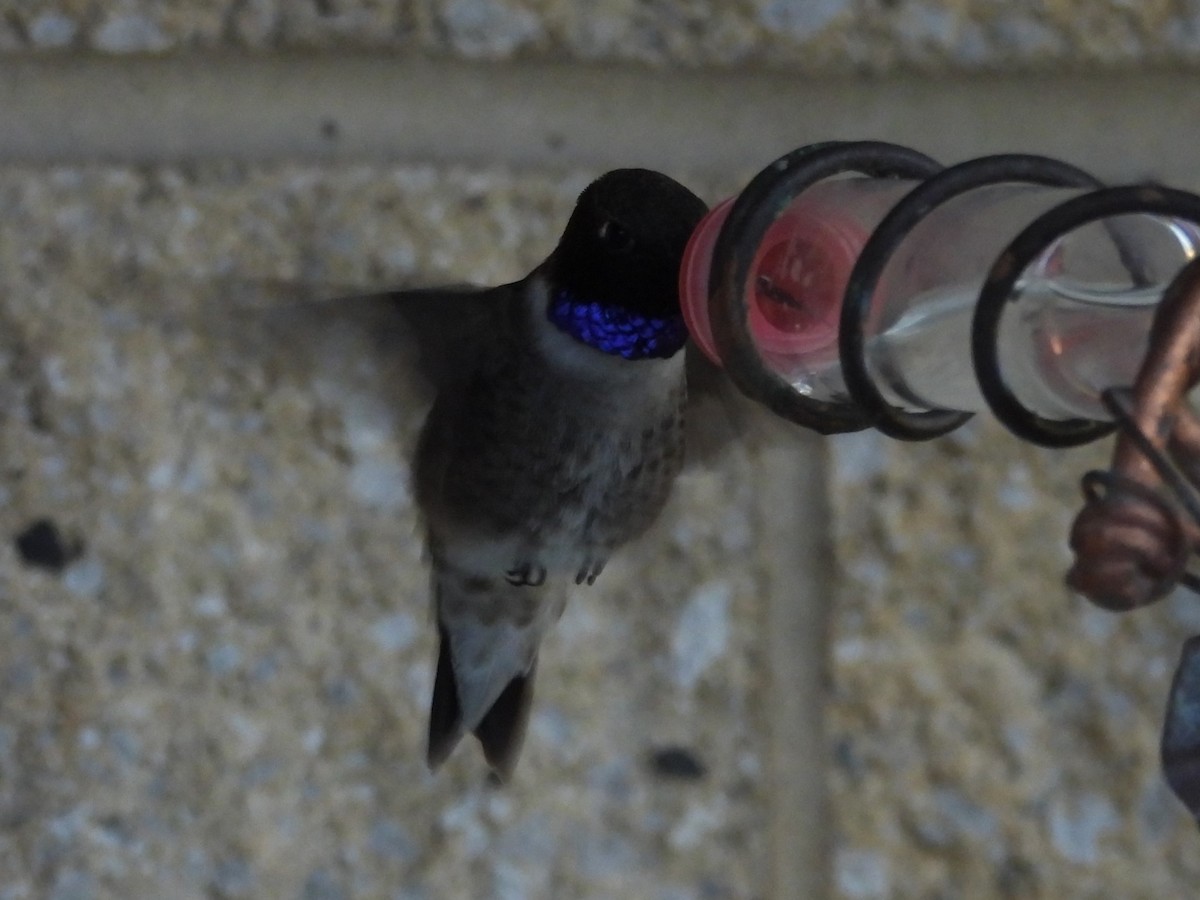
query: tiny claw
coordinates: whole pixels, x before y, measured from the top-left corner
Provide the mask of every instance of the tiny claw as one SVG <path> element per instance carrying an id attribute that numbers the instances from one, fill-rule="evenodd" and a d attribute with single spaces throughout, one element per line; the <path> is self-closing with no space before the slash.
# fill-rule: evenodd
<path id="1" fill-rule="evenodd" d="M 523 564 L 506 572 L 506 579 L 512 586 L 541 586 L 545 582 L 547 573 L 545 567 Z"/>
<path id="2" fill-rule="evenodd" d="M 605 567 L 605 561 L 588 562 L 584 567 L 577 572 L 575 579 L 575 584 L 580 585 L 585 583 L 592 586 Z"/>

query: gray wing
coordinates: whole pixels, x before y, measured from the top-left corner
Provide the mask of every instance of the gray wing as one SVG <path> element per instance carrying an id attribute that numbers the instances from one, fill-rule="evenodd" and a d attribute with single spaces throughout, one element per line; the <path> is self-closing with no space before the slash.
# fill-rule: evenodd
<path id="1" fill-rule="evenodd" d="M 685 417 L 685 439 L 686 465 L 690 468 L 717 464 L 732 449 L 753 450 L 766 444 L 782 443 L 794 438 L 797 427 L 775 416 L 764 407 L 743 395 L 720 367 L 711 362 L 692 342 L 685 347 L 688 400 Z"/>
<path id="2" fill-rule="evenodd" d="M 397 290 L 341 295 L 337 289 L 271 280 L 253 281 L 216 280 L 189 285 L 187 291 L 163 288 L 156 326 L 168 341 L 186 342 L 192 351 L 175 356 L 215 371 L 263 370 L 270 382 L 305 384 L 327 392 L 336 391 L 339 383 L 348 391 L 369 389 L 386 393 L 406 405 L 428 405 L 434 392 L 468 371 L 475 363 L 481 343 L 493 338 L 515 294 L 512 284 L 490 289 L 462 286 L 434 289 Z"/>
<path id="3" fill-rule="evenodd" d="M 517 294 L 517 284 L 485 289 L 465 287 L 393 291 L 376 298 L 351 298 L 337 302 L 340 307 L 361 302 L 383 301 L 393 317 L 392 331 L 398 325 L 406 331 L 416 354 L 416 362 L 420 373 L 438 390 L 459 379 L 475 365 L 481 343 L 493 339 Z M 385 340 L 388 329 L 385 325 Z"/>
<path id="4" fill-rule="evenodd" d="M 230 280 L 193 283 L 184 292 L 177 285 L 141 286 L 159 295 L 159 325 L 167 340 L 186 341 L 193 352 L 173 352 L 175 363 L 225 371 L 262 371 L 272 384 L 291 383 L 306 391 L 319 390 L 331 404 L 339 405 L 339 390 L 349 404 L 371 394 L 402 410 L 427 409 L 435 392 L 474 370 L 480 346 L 503 327 L 519 295 L 519 282 L 492 288 L 460 286 L 355 293 L 349 289 L 274 280 Z M 689 466 L 711 464 L 732 448 L 777 440 L 795 427 L 777 419 L 740 393 L 724 373 L 690 343 L 686 346 L 688 387 L 687 454 Z M 197 382 L 208 376 L 197 371 Z"/>

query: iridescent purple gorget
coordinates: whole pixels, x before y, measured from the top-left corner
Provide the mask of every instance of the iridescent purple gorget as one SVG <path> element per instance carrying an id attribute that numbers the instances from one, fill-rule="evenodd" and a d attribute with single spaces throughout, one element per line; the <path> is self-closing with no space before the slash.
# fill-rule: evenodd
<path id="1" fill-rule="evenodd" d="M 628 311 L 619 307 L 575 300 L 568 291 L 559 291 L 555 295 L 548 312 L 548 319 L 561 330 L 585 344 L 606 353 L 632 360 L 650 358 L 669 358 L 682 348 L 688 335 L 682 315 L 652 317 Z"/>

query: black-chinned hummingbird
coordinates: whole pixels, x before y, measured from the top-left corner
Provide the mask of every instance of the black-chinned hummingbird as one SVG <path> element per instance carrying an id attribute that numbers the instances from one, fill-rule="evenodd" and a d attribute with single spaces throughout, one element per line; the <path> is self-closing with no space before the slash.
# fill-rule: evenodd
<path id="1" fill-rule="evenodd" d="M 680 311 L 677 280 L 688 237 L 707 209 L 697 196 L 662 173 L 624 168 L 604 175 L 583 190 L 555 250 L 523 280 L 491 289 L 406 292 L 395 298 L 420 335 L 422 355 L 437 392 L 416 448 L 415 482 L 432 564 L 432 590 L 440 644 L 429 722 L 428 763 L 439 767 L 467 731 L 478 737 L 489 765 L 502 780 L 510 776 L 522 746 L 529 714 L 540 641 L 562 612 L 566 583 L 593 583 L 613 551 L 643 533 L 659 515 L 682 464 L 686 331 Z"/>

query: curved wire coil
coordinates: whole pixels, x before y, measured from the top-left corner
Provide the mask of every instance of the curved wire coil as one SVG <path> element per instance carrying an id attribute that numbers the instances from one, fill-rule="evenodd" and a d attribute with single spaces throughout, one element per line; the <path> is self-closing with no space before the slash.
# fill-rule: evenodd
<path id="1" fill-rule="evenodd" d="M 994 415 L 1017 436 L 1046 447 L 1066 447 L 1093 441 L 1112 432 L 1111 422 L 1045 419 L 1025 406 L 1006 384 L 999 365 L 998 338 L 1003 314 L 1019 299 L 1015 288 L 1027 268 L 1055 241 L 1087 224 L 1133 213 L 1155 213 L 1200 225 L 1200 196 L 1152 185 L 1107 188 L 1091 174 L 1055 159 L 1022 154 L 989 156 L 946 168 L 913 149 L 883 142 L 825 142 L 798 148 L 764 168 L 736 199 L 715 244 L 709 286 L 709 311 L 714 341 L 729 374 L 743 392 L 785 418 L 825 434 L 874 428 L 901 440 L 928 440 L 958 427 L 971 417 L 962 411 L 934 409 L 917 412 L 888 404 L 866 361 L 866 328 L 872 294 L 889 259 L 904 237 L 933 211 L 968 191 L 1003 182 L 1089 190 L 1039 215 L 998 255 L 979 294 L 972 327 L 972 358 L 981 392 Z M 746 287 L 757 247 L 769 228 L 800 194 L 817 183 L 849 171 L 883 179 L 913 180 L 921 182 L 893 207 L 868 238 L 853 269 L 843 299 L 839 331 L 839 355 L 849 397 L 845 402 L 821 400 L 798 393 L 785 379 L 765 366 L 749 332 Z M 1136 282 L 1142 277 L 1140 266 L 1115 229 L 1110 230 L 1122 259 Z"/>
<path id="2" fill-rule="evenodd" d="M 863 430 L 873 424 L 866 410 L 851 403 L 824 401 L 798 394 L 785 379 L 765 365 L 748 330 L 749 312 L 743 288 L 747 283 L 757 247 L 773 223 L 795 198 L 816 183 L 851 171 L 876 178 L 916 180 L 932 176 L 943 167 L 934 160 L 908 148 L 882 142 L 830 142 L 800 147 L 763 169 L 736 198 L 714 245 L 709 284 L 709 312 L 714 341 L 731 379 L 746 394 L 784 418 L 823 434 Z"/>
<path id="3" fill-rule="evenodd" d="M 1090 174 L 1053 159 L 1024 155 L 990 156 L 947 168 L 908 148 L 877 142 L 833 142 L 800 148 L 765 168 L 736 200 L 714 248 L 708 298 L 713 337 L 730 376 L 744 393 L 786 418 L 824 434 L 874 428 L 901 440 L 927 440 L 959 427 L 972 416 L 963 411 L 936 409 L 914 411 L 889 404 L 868 365 L 866 332 L 873 295 L 897 245 L 933 210 L 970 190 L 1007 182 L 1087 190 L 1039 215 L 994 260 L 978 296 L 971 327 L 972 363 L 981 392 L 993 414 L 1018 437 L 1046 447 L 1066 447 L 1093 441 L 1119 429 L 1111 470 L 1086 473 L 1082 482 L 1085 504 L 1072 529 L 1071 545 L 1077 556 L 1067 583 L 1104 608 L 1123 611 L 1153 603 L 1181 584 L 1200 594 L 1200 577 L 1187 570 L 1200 548 L 1200 419 L 1185 400 L 1200 378 L 1200 257 L 1186 264 L 1168 286 L 1157 309 L 1146 355 L 1134 386 L 1105 390 L 1102 400 L 1114 421 L 1048 420 L 1024 405 L 1003 379 L 999 349 L 1002 317 L 1019 299 L 1018 286 L 1026 270 L 1060 239 L 1085 225 L 1103 223 L 1135 285 L 1151 283 L 1113 218 L 1142 212 L 1200 224 L 1200 196 L 1155 185 L 1105 187 Z M 824 401 L 803 395 L 764 364 L 749 333 L 746 288 L 757 248 L 768 230 L 801 192 L 825 179 L 847 172 L 921 182 L 892 208 L 866 240 L 844 291 L 837 346 L 849 401 Z M 1164 775 L 1174 791 L 1200 823 L 1200 638 L 1186 642 L 1170 693 L 1161 746 Z"/>

